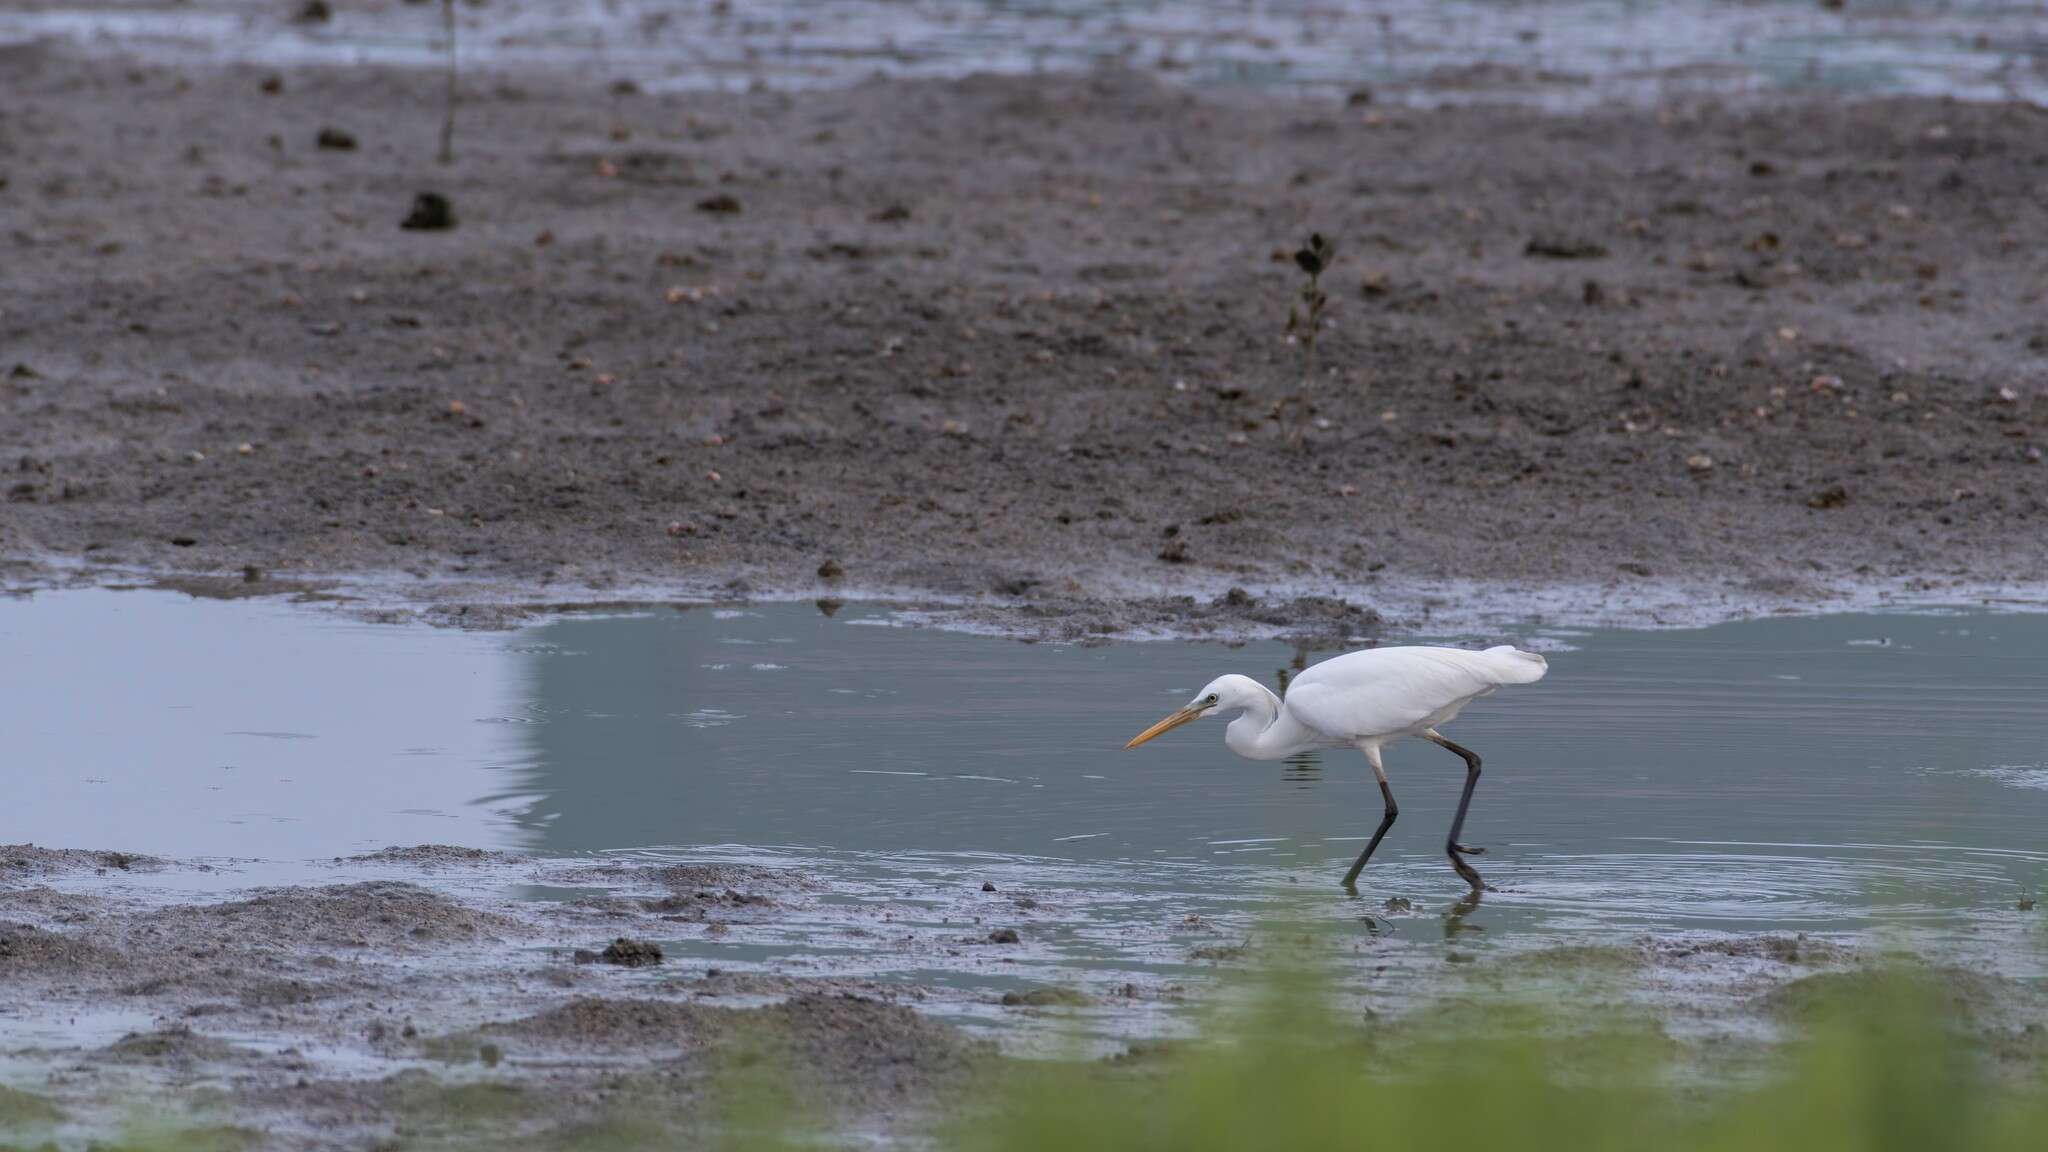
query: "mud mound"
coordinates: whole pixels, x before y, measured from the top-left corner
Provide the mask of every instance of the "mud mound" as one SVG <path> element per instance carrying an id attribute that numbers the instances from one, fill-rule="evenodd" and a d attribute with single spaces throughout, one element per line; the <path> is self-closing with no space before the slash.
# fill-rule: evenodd
<path id="1" fill-rule="evenodd" d="M 1757 1003 L 1766 1014 L 1804 1024 L 1869 1014 L 1890 1014 L 1902 1008 L 1921 1006 L 1936 1009 L 1935 1017 L 1959 1026 L 1981 1022 L 2000 1005 L 2013 1002 L 2016 988 L 2004 987 L 2009 981 L 1950 966 L 1921 968 L 1916 966 L 1893 970 L 1881 969 L 1817 974 L 1791 982 L 1760 997 Z"/>
<path id="2" fill-rule="evenodd" d="M 265 891 L 249 899 L 221 904 L 167 909 L 142 918 L 134 930 L 154 936 L 167 933 L 183 942 L 207 940 L 224 949 L 289 949 L 310 943 L 359 948 L 436 948 L 490 941 L 526 934 L 523 925 L 508 917 L 473 909 L 414 885 L 395 882 L 373 882 L 317 888 L 290 888 Z"/>
<path id="3" fill-rule="evenodd" d="M 792 869 L 776 869 L 745 865 L 681 864 L 653 869 L 646 874 L 648 878 L 680 894 L 744 892 L 763 889 L 785 891 L 818 888 L 816 882 Z"/>
<path id="4" fill-rule="evenodd" d="M 106 871 L 157 870 L 164 866 L 162 859 L 136 854 L 103 850 L 50 849 L 28 844 L 0 846 L 0 880 L 56 875 L 89 870 Z"/>
<path id="5" fill-rule="evenodd" d="M 518 858 L 511 854 L 497 851 L 438 844 L 427 844 L 407 847 L 392 847 L 339 859 L 344 863 L 369 863 L 407 865 L 422 867 L 439 867 L 507 861 Z"/>
<path id="6" fill-rule="evenodd" d="M 88 920 L 108 909 L 109 902 L 102 897 L 74 892 L 67 892 L 44 886 L 20 888 L 0 888 L 0 916 L 20 918 L 45 922 L 55 920 L 69 923 Z"/>
<path id="7" fill-rule="evenodd" d="M 1696 957 L 1750 959 L 1789 964 L 1829 964 L 1846 962 L 1855 958 L 1854 949 L 1831 941 L 1801 935 L 1772 934 L 1694 939 L 1643 939 L 1642 946 L 1655 962 L 1685 961 Z"/>
<path id="8" fill-rule="evenodd" d="M 510 1022 L 488 1025 L 481 1030 L 484 1034 L 518 1039 L 553 1048 L 616 1050 L 696 1046 L 723 1032 L 734 1010 L 675 1002 L 640 999 L 579 998 L 553 1009 Z"/>
<path id="9" fill-rule="evenodd" d="M 584 997 L 527 1018 L 487 1026 L 480 1032 L 556 1049 L 623 1051 L 654 1048 L 713 1049 L 742 1040 L 763 1042 L 790 1060 L 831 1079 L 865 1080 L 908 1069 L 908 1079 L 927 1080 L 981 1048 L 948 1025 L 922 1016 L 910 1008 L 843 993 L 806 992 L 765 1008 L 735 1008 L 669 1001 Z"/>
<path id="10" fill-rule="evenodd" d="M 975 1059 L 992 1051 L 987 1045 L 971 1041 L 953 1027 L 924 1016 L 907 1007 L 848 995 L 804 994 L 758 1012 L 790 1060 L 869 1109 L 959 1081 L 971 1071 Z"/>
<path id="11" fill-rule="evenodd" d="M 117 952 L 69 936 L 18 923 L 0 922 L 0 977 L 13 978 L 42 975 L 74 975 L 109 972 L 124 962 Z"/>
<path id="12" fill-rule="evenodd" d="M 248 1051 L 230 1043 L 200 1034 L 183 1026 L 155 1031 L 129 1034 L 100 1051 L 101 1057 L 109 1062 L 184 1065 L 231 1060 L 248 1055 Z"/>

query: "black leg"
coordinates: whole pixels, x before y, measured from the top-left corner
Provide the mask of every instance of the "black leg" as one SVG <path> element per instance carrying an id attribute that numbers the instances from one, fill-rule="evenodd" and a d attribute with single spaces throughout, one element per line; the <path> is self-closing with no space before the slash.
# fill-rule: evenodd
<path id="1" fill-rule="evenodd" d="M 1384 801 L 1384 814 L 1381 822 L 1365 848 L 1346 874 L 1342 882 L 1342 886 L 1355 892 L 1355 881 L 1388 830 L 1396 820 L 1398 808 L 1388 783 L 1382 775 L 1379 785 Z"/>
<path id="2" fill-rule="evenodd" d="M 1486 887 L 1482 878 L 1463 858 L 1463 854 L 1481 854 L 1482 850 L 1461 844 L 1459 840 L 1473 793 L 1481 773 L 1481 761 L 1477 754 L 1431 730 L 1424 733 L 1424 737 L 1462 757 L 1467 766 L 1467 775 L 1460 802 L 1446 841 L 1446 853 L 1457 873 L 1470 884 L 1474 891 L 1483 891 Z"/>

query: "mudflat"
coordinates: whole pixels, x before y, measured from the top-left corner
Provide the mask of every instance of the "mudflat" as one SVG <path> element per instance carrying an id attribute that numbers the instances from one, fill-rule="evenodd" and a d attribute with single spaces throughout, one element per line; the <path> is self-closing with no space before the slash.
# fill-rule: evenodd
<path id="1" fill-rule="evenodd" d="M 24 572 L 53 558 L 257 578 L 390 572 L 588 596 L 610 589 L 878 590 L 1099 604 L 1247 586 L 1342 589 L 1365 604 L 1383 581 L 1614 584 L 1680 577 L 1769 597 L 1871 581 L 2025 580 L 2048 558 L 2044 284 L 2048 115 L 2024 106 L 1827 98 L 1559 115 L 1503 107 L 1421 110 L 1182 90 L 1134 73 L 876 83 L 832 92 L 652 95 L 598 73 L 467 76 L 453 164 L 436 163 L 441 78 L 407 71 L 174 67 L 78 57 L 32 45 L 8 49 L 0 75 L 0 552 Z M 1315 230 L 1338 245 L 1312 379 L 1285 323 L 1302 275 L 1289 256 Z M 435 225 L 419 194 L 443 196 L 454 226 Z"/>

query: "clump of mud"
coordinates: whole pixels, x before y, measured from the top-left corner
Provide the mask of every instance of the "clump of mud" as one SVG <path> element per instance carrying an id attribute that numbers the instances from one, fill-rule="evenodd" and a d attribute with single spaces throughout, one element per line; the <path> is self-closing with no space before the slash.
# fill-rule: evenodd
<path id="1" fill-rule="evenodd" d="M 665 957 L 659 944 L 648 941 L 619 937 L 610 943 L 599 955 L 601 961 L 608 964 L 632 968 L 660 965 Z"/>

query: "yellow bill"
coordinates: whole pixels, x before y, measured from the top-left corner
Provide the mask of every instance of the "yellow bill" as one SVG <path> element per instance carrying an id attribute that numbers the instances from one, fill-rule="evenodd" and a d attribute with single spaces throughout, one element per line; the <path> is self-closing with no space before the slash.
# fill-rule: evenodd
<path id="1" fill-rule="evenodd" d="M 1183 707 L 1159 721 L 1129 741 L 1126 746 L 1126 750 L 1135 748 L 1168 731 L 1200 718 L 1202 714 L 1200 710 L 1189 707 Z"/>

